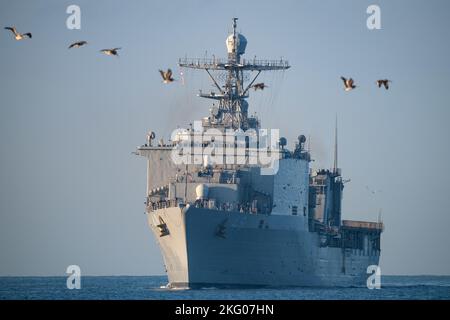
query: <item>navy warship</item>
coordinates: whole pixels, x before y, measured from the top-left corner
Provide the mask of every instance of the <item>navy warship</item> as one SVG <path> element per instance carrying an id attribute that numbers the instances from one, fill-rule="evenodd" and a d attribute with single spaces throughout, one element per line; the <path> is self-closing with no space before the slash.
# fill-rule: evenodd
<path id="1" fill-rule="evenodd" d="M 290 66 L 287 60 L 271 60 L 243 59 L 248 41 L 236 28 L 237 18 L 233 18 L 232 32 L 226 39 L 228 58 L 179 59 L 179 67 L 206 71 L 216 89 L 207 93 L 200 91 L 199 96 L 213 101 L 209 115 L 184 129 L 175 129 L 167 143 L 162 138 L 156 143 L 156 134 L 150 130 L 145 144 L 137 148 L 136 154 L 147 158 L 146 218 L 161 251 L 170 287 L 235 286 L 365 286 L 368 266 L 378 265 L 380 254 L 380 237 L 383 230 L 383 222 L 350 221 L 342 219 L 341 206 L 345 181 L 337 164 L 337 125 L 333 168 L 317 170 L 310 169 L 311 158 L 304 135 L 300 135 L 292 150 L 287 149 L 287 140 L 279 135 L 278 130 L 262 129 L 259 118 L 249 115 L 247 99 L 251 89 L 264 89 L 264 83 L 254 84 L 261 72 L 287 70 Z"/>

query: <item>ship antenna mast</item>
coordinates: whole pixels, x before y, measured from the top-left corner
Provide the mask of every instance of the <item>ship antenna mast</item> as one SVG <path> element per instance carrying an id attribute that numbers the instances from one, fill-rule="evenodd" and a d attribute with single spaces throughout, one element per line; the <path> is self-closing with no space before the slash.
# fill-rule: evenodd
<path id="1" fill-rule="evenodd" d="M 178 65 L 183 68 L 200 69 L 205 70 L 213 83 L 218 92 L 204 93 L 200 90 L 199 97 L 211 99 L 218 101 L 218 107 L 211 110 L 211 117 L 203 123 L 204 127 L 210 127 L 240 129 L 246 130 L 250 128 L 259 129 L 259 123 L 256 119 L 248 115 L 248 105 L 247 100 L 249 90 L 262 71 L 267 71 L 284 70 L 290 67 L 288 62 L 282 59 L 277 61 L 273 60 L 259 60 L 253 59 L 249 61 L 240 58 L 245 52 L 247 40 L 243 35 L 237 32 L 237 22 L 238 18 L 232 18 L 233 33 L 227 37 L 226 42 L 228 54 L 228 59 L 211 59 L 207 58 L 201 59 L 179 59 Z M 244 87 L 245 78 L 244 72 L 256 72 L 252 80 Z M 213 74 L 214 70 L 224 73 L 224 76 L 216 78 Z M 218 78 L 222 78 L 223 85 L 220 85 Z"/>
<path id="2" fill-rule="evenodd" d="M 238 18 L 233 18 L 233 53 L 235 56 L 236 59 L 237 42 L 236 39 L 236 34 L 237 22 Z"/>
<path id="3" fill-rule="evenodd" d="M 338 168 L 338 124 L 337 115 L 336 113 L 335 122 L 335 133 L 334 152 L 334 158 L 333 173 L 337 174 Z"/>

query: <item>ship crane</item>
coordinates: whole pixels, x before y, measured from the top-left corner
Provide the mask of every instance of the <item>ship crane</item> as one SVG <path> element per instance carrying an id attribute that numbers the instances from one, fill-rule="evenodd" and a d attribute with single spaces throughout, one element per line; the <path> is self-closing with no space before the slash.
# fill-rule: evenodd
<path id="1" fill-rule="evenodd" d="M 219 93 L 212 92 L 208 93 L 199 92 L 198 96 L 204 98 L 212 99 L 218 101 L 218 108 L 213 116 L 216 122 L 225 128 L 239 129 L 246 130 L 250 128 L 258 129 L 259 124 L 255 117 L 248 116 L 248 105 L 247 101 L 249 89 L 251 88 L 258 77 L 263 71 L 270 71 L 285 70 L 291 67 L 287 61 L 282 59 L 278 60 L 258 60 L 256 59 L 246 60 L 241 57 L 245 52 L 247 40 L 244 36 L 236 31 L 238 18 L 233 18 L 233 32 L 227 37 L 226 42 L 228 57 L 227 59 L 210 59 L 206 58 L 200 59 L 179 59 L 178 67 L 205 70 L 211 80 Z M 221 87 L 218 81 L 213 74 L 214 71 L 223 71 L 226 73 L 225 84 Z M 245 79 L 244 72 L 256 73 L 248 84 L 244 85 Z"/>

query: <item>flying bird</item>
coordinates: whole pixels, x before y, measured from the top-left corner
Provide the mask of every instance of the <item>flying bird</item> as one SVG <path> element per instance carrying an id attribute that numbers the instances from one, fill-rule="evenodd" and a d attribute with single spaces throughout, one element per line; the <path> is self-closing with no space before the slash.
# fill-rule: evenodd
<path id="1" fill-rule="evenodd" d="M 258 90 L 263 90 L 267 87 L 269 86 L 265 85 L 265 83 L 258 83 L 252 86 L 252 89 L 253 87 L 255 91 Z"/>
<path id="2" fill-rule="evenodd" d="M 85 41 L 80 41 L 73 43 L 67 48 L 70 49 L 75 48 L 79 48 L 85 45 L 87 45 L 87 42 Z"/>
<path id="3" fill-rule="evenodd" d="M 346 78 L 341 76 L 341 78 L 344 83 L 344 88 L 345 86 L 344 90 L 347 91 L 351 91 L 351 90 L 356 88 L 356 85 L 354 85 L 354 80 L 352 78 L 346 79 Z"/>
<path id="4" fill-rule="evenodd" d="M 14 35 L 15 40 L 22 40 L 26 38 L 32 38 L 32 34 L 30 33 L 26 33 L 22 34 L 18 32 L 17 31 L 15 27 L 6 27 L 3 29 L 10 30 Z"/>
<path id="5" fill-rule="evenodd" d="M 166 72 L 159 70 L 160 73 L 162 78 L 163 78 L 163 83 L 170 83 L 174 81 L 173 77 L 172 76 L 172 70 L 169 68 Z"/>
<path id="6" fill-rule="evenodd" d="M 382 85 L 384 86 L 387 91 L 389 88 L 389 83 L 393 81 L 386 79 L 379 79 L 381 80 L 377 80 L 376 83 L 380 89 Z"/>
<path id="7" fill-rule="evenodd" d="M 375 190 L 368 187 L 370 186 L 366 186 L 366 190 L 372 194 L 376 194 L 381 192 L 381 190 Z"/>
<path id="8" fill-rule="evenodd" d="M 106 55 L 113 56 L 118 56 L 116 57 L 120 56 L 118 54 L 118 50 L 122 49 L 120 48 L 114 48 L 112 49 L 104 49 L 100 50 L 100 52 Z"/>

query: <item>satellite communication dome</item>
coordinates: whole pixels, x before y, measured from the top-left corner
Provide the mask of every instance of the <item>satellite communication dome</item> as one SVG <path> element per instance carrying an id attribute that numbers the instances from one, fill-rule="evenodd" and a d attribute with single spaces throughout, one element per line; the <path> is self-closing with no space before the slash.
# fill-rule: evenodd
<path id="1" fill-rule="evenodd" d="M 236 33 L 236 51 L 238 55 L 241 55 L 245 53 L 245 51 L 247 44 L 247 39 L 242 35 L 240 33 Z M 233 51 L 234 45 L 234 41 L 233 34 L 231 34 L 227 37 L 226 42 L 226 44 L 228 53 L 232 53 Z"/>
<path id="2" fill-rule="evenodd" d="M 303 135 L 301 135 L 298 137 L 299 143 L 305 143 L 306 141 L 306 137 Z"/>
<path id="3" fill-rule="evenodd" d="M 204 199 L 208 197 L 208 186 L 204 184 L 198 184 L 196 188 L 196 192 L 197 200 L 200 199 Z"/>

